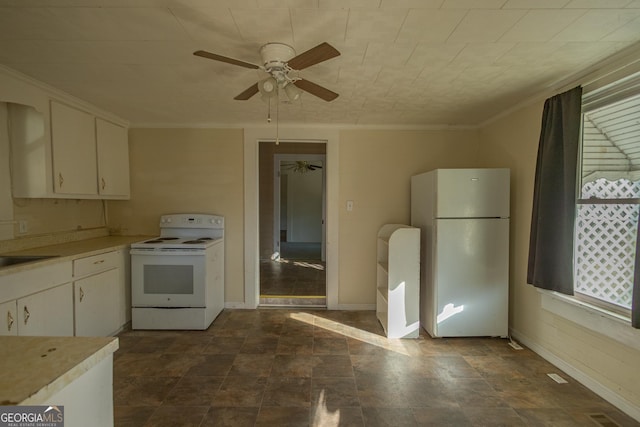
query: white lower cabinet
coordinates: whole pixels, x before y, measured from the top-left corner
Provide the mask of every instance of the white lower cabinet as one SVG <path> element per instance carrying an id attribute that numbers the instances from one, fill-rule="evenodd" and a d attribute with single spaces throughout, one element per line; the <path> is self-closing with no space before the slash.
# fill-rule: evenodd
<path id="1" fill-rule="evenodd" d="M 114 426 L 113 389 L 113 355 L 111 354 L 75 380 L 45 401 L 45 405 L 62 405 L 65 409 L 64 425 L 68 427 L 84 427 L 88 425 L 95 427 L 110 427 Z"/>
<path id="2" fill-rule="evenodd" d="M 118 269 L 113 269 L 79 280 L 74 283 L 75 315 L 75 336 L 107 336 L 117 332 L 120 326 L 118 322 L 118 290 L 117 286 L 119 273 Z"/>
<path id="3" fill-rule="evenodd" d="M 2 319 L 0 330 L 0 336 L 13 336 L 17 335 L 17 304 L 15 300 L 13 300 L 0 304 L 0 316 L 2 316 L 1 321 Z"/>
<path id="4" fill-rule="evenodd" d="M 18 335 L 29 336 L 73 336 L 74 329 L 73 312 L 72 283 L 68 283 L 24 297 L 17 300 L 17 312 L 18 320 L 17 331 Z"/>
<path id="5" fill-rule="evenodd" d="M 75 336 L 108 336 L 116 333 L 124 326 L 122 305 L 124 305 L 126 282 L 123 282 L 123 272 L 124 268 L 122 255 L 123 251 L 114 251 L 75 260 L 74 268 Z"/>
<path id="6" fill-rule="evenodd" d="M 33 268 L 0 277 L 0 336 L 109 336 L 120 332 L 127 322 L 131 320 L 130 273 L 130 263 L 127 249 L 110 251 L 94 255 Z"/>

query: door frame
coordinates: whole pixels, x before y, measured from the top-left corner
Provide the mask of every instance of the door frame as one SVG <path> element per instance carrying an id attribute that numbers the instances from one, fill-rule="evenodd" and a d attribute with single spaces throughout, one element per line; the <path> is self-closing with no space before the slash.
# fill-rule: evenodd
<path id="1" fill-rule="evenodd" d="M 276 130 L 272 127 L 244 128 L 244 267 L 244 297 L 242 301 L 227 301 L 224 307 L 256 309 L 259 303 L 259 141 L 276 141 Z M 339 133 L 338 129 L 297 127 L 289 128 L 279 127 L 279 141 L 326 143 L 327 168 L 326 172 L 327 212 L 325 224 L 326 228 L 326 253 L 327 309 L 349 309 L 351 305 L 339 305 L 339 204 Z"/>
<path id="2" fill-rule="evenodd" d="M 322 185 L 321 240 L 321 260 L 326 262 L 326 176 L 325 172 L 326 168 L 326 154 L 274 154 L 274 165 L 273 169 L 274 173 L 273 179 L 274 199 L 273 226 L 274 230 L 273 235 L 273 253 L 280 253 L 280 206 L 281 186 L 280 165 L 281 161 L 295 161 L 300 160 L 321 161 L 323 165 L 322 170 Z"/>

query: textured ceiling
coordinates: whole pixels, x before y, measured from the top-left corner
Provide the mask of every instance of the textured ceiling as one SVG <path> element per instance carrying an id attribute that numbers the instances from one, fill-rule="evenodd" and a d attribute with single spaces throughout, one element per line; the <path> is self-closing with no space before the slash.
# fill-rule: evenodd
<path id="1" fill-rule="evenodd" d="M 192 56 L 194 51 L 201 49 L 249 62 L 260 63 L 259 47 L 266 42 L 282 42 L 292 45 L 298 54 L 325 41 L 339 49 L 341 56 L 303 70 L 300 75 L 341 95 L 329 104 L 307 93 L 296 103 L 279 103 L 280 123 L 359 125 L 476 125 L 568 77 L 639 41 L 640 37 L 640 0 L 0 0 L 0 63 L 115 113 L 135 124 L 195 125 L 264 123 L 268 106 L 257 95 L 245 102 L 232 99 L 262 77 L 262 72 Z"/>

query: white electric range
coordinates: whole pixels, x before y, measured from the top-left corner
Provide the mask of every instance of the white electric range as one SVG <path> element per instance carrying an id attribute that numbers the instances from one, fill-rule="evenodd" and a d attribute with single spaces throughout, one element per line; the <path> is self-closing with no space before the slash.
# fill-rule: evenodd
<path id="1" fill-rule="evenodd" d="M 131 244 L 132 329 L 206 329 L 224 307 L 224 217 L 218 215 L 202 214 L 173 214 L 162 216 L 160 220 L 160 236 Z"/>

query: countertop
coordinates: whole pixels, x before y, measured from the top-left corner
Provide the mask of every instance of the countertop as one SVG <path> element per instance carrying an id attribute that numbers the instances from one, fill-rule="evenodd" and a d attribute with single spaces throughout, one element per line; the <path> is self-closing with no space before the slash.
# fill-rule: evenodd
<path id="1" fill-rule="evenodd" d="M 119 346 L 117 337 L 0 337 L 0 370 L 3 374 L 0 378 L 0 405 L 33 405 L 42 404 L 52 396 L 117 350 Z"/>
<path id="2" fill-rule="evenodd" d="M 33 248 L 24 250 L 1 253 L 0 255 L 25 255 L 48 256 L 54 256 L 54 258 L 19 264 L 0 268 L 0 276 L 14 273 L 58 262 L 76 259 L 82 257 L 95 255 L 109 251 L 127 248 L 132 243 L 148 239 L 150 236 L 107 236 L 96 238 Z"/>

